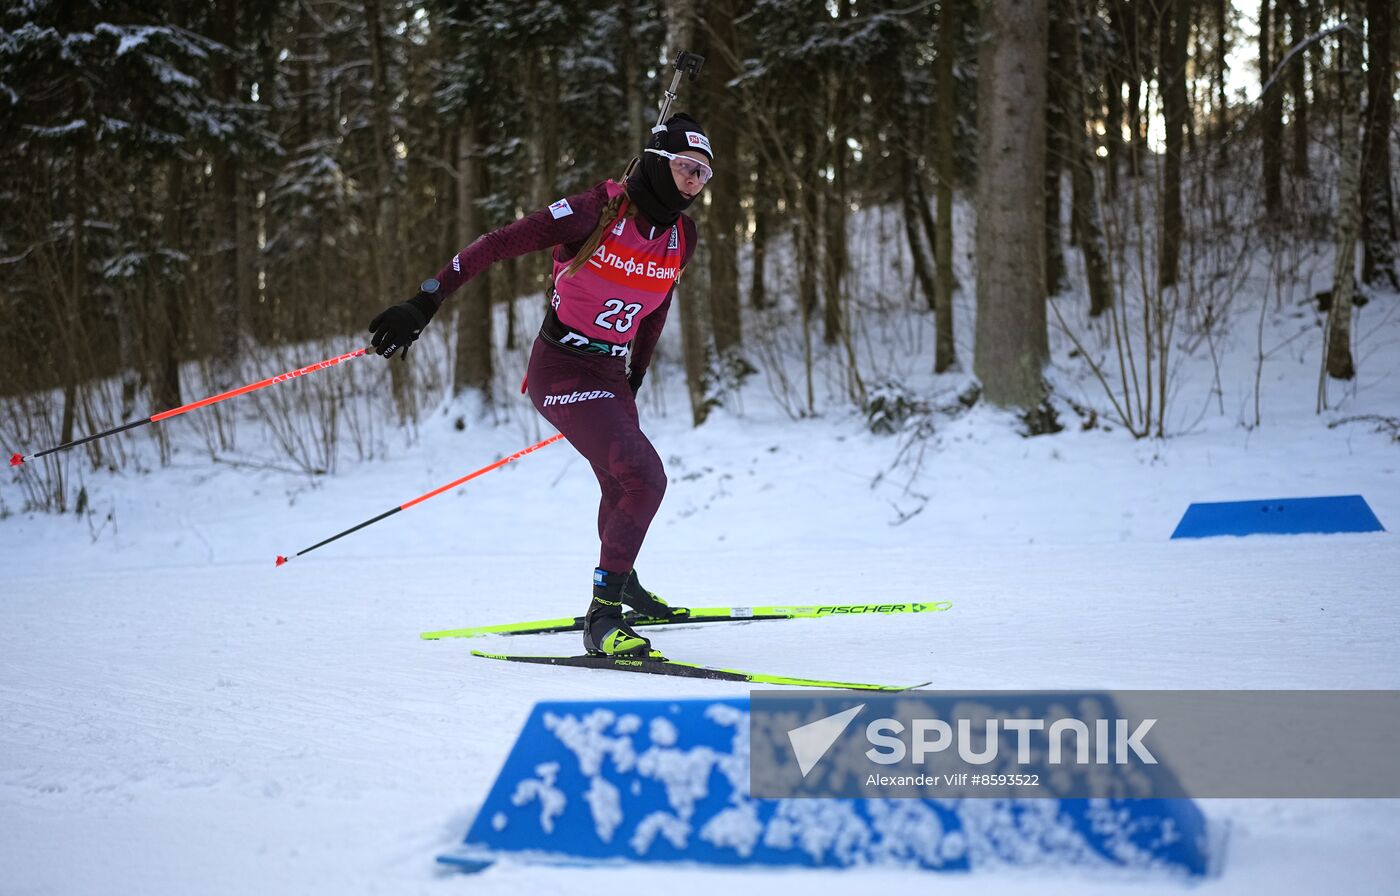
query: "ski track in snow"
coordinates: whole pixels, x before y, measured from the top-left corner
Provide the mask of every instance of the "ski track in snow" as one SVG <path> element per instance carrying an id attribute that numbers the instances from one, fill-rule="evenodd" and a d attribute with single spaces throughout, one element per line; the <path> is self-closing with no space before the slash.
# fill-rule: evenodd
<path id="1" fill-rule="evenodd" d="M 575 653 L 577 635 L 421 642 L 421 630 L 581 613 L 595 556 L 596 485 L 567 445 L 556 445 L 278 569 L 271 562 L 548 435 L 524 413 L 502 427 L 455 429 L 447 406 L 424 421 L 421 441 L 327 479 L 210 465 L 177 438 L 176 463 L 149 473 L 90 474 L 94 509 L 114 518 L 94 540 L 88 521 L 22 514 L 0 521 L 0 833 L 0 894 L 573 893 L 659 887 L 669 894 L 878 891 L 888 887 L 955 893 L 1182 893 L 1180 885 L 1051 872 L 955 876 L 913 872 L 777 872 L 650 867 L 546 868 L 503 863 L 474 878 L 439 870 L 431 859 L 460 841 L 535 700 L 743 695 L 744 685 L 495 663 L 470 657 L 470 647 Z M 951 611 L 920 616 L 799 620 L 656 630 L 654 641 L 674 658 L 780 674 L 901 683 L 932 679 L 935 689 L 1400 688 L 1400 549 L 1393 534 L 1167 540 L 1190 501 L 1362 493 L 1390 530 L 1400 527 L 1400 459 L 1395 442 L 1359 424 L 1328 430 L 1311 411 L 1316 358 L 1270 361 L 1265 426 L 1252 432 L 1221 416 L 1162 443 L 1097 430 L 1022 440 L 1004 416 L 981 408 L 938 425 L 919 473 L 893 466 L 900 439 L 872 436 L 849 414 L 793 423 L 766 401 L 760 377 L 746 387 L 743 415 L 721 410 L 701 429 L 690 429 L 680 373 L 662 368 L 643 394 L 643 419 L 669 469 L 670 489 L 638 564 L 644 583 L 676 604 L 724 604 L 952 600 Z M 1193 888 L 1203 894 L 1391 892 L 1400 876 L 1400 801 L 1210 800 L 1204 810 L 1232 827 L 1224 875 Z M 1374 362 L 1343 414 L 1393 414 L 1400 405 L 1400 371 Z M 1228 409 L 1245 406 L 1250 382 L 1226 374 Z"/>
<path id="2" fill-rule="evenodd" d="M 0 680 L 0 822 L 10 834 L 0 851 L 26 892 L 246 892 L 251 882 L 271 892 L 425 892 L 530 887 L 561 893 L 619 884 L 615 873 L 502 866 L 474 882 L 428 871 L 430 856 L 458 840 L 535 699 L 703 696 L 745 693 L 742 686 L 493 664 L 466 655 L 472 641 L 421 642 L 415 627 L 572 612 L 577 602 L 560 599 L 556 571 L 519 556 L 440 559 L 414 575 L 411 593 L 398 585 L 391 556 L 308 558 L 282 571 L 229 564 L 206 576 L 181 567 L 93 575 L 54 573 L 10 579 Z M 934 597 L 955 602 L 952 611 L 920 617 L 799 620 L 660 631 L 654 638 L 673 655 L 741 668 L 896 682 L 932 679 L 938 689 L 1396 687 L 1393 653 L 1400 628 L 1400 551 L 1380 535 L 1084 545 L 1036 545 L 824 552 L 812 590 L 798 595 L 788 570 L 812 559 L 805 552 L 729 551 L 724 561 L 749 593 L 815 600 Z M 1325 850 L 1325 864 L 1358 875 L 1396 869 L 1392 856 L 1363 844 L 1400 827 L 1400 807 L 1387 803 L 1231 801 L 1207 810 L 1236 822 L 1226 886 L 1252 864 L 1304 865 L 1310 848 Z M 704 555 L 650 557 L 651 577 L 675 596 L 707 603 L 710 587 L 676 573 L 705 566 Z M 621 874 L 681 888 L 763 885 L 765 874 L 632 870 Z M 510 638 L 522 650 L 573 648 L 573 635 Z M 538 599 L 489 603 L 465 596 L 498 590 L 503 582 Z M 796 871 L 794 885 L 822 888 L 827 878 Z M 913 882 L 924 878 L 872 873 L 868 881 Z M 1070 878 L 1068 888 L 1101 886 Z M 99 859 L 74 862 L 74 849 Z"/>

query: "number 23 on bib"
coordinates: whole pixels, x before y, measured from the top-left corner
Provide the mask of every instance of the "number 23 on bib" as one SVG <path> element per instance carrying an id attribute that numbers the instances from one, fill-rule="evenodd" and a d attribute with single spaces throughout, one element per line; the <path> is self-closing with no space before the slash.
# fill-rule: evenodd
<path id="1" fill-rule="evenodd" d="M 660 306 L 679 277 L 685 253 L 683 230 L 680 221 L 649 238 L 638 228 L 638 219 L 623 216 L 608 232 L 595 252 L 573 276 L 564 276 L 571 259 L 561 259 L 556 251 L 553 267 L 554 295 L 553 304 L 557 317 L 568 327 L 592 338 L 613 343 L 625 343 L 633 338 L 635 325 Z M 607 186 L 610 199 L 623 187 L 610 181 Z"/>

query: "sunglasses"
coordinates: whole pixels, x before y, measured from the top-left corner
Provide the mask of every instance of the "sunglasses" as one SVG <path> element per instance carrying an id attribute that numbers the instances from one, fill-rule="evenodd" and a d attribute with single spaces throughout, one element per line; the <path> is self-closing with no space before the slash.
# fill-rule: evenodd
<path id="1" fill-rule="evenodd" d="M 647 148 L 645 152 L 656 154 L 670 160 L 670 167 L 678 175 L 684 179 L 688 179 L 693 176 L 698 178 L 700 185 L 706 185 L 713 175 L 713 169 L 708 165 L 690 157 L 677 155 L 659 149 Z"/>

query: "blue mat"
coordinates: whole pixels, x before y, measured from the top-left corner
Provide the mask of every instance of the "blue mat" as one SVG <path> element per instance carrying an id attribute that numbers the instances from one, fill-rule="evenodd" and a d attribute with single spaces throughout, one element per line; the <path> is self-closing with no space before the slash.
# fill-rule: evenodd
<path id="1" fill-rule="evenodd" d="M 1141 872 L 1194 879 L 1208 873 L 1211 851 L 1205 818 L 1191 799 L 762 799 L 749 796 L 749 700 L 748 699 L 548 702 L 536 704 L 461 845 L 437 861 L 464 871 L 477 872 L 503 857 L 550 864 L 651 863 L 822 868 L 885 867 L 965 872 L 1017 866 Z"/>
<path id="2" fill-rule="evenodd" d="M 1225 535 L 1335 533 L 1386 531 L 1361 495 L 1336 496 L 1205 503 L 1191 503 L 1170 538 L 1198 538 Z"/>

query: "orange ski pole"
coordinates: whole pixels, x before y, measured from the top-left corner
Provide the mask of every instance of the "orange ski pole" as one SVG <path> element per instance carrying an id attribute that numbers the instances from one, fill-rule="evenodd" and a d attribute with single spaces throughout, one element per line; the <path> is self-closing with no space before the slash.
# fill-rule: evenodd
<path id="1" fill-rule="evenodd" d="M 146 418 L 77 439 L 27 455 L 16 453 L 10 458 L 10 465 L 14 467 L 49 454 L 152 423 L 158 422 L 184 413 L 314 372 L 366 354 L 368 349 L 363 348 L 335 357 L 321 361 L 253 383 L 152 415 Z"/>
<path id="2" fill-rule="evenodd" d="M 488 472 L 499 468 L 563 438 L 563 433 L 555 435 L 499 460 L 449 483 L 435 489 L 328 538 L 291 556 L 299 557 L 332 542 L 461 485 Z M 290 557 L 278 555 L 274 564 L 279 567 L 290 561 Z"/>

